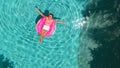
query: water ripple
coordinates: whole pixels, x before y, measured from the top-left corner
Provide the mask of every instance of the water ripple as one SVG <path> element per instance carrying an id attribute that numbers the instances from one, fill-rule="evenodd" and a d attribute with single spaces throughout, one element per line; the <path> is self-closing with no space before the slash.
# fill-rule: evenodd
<path id="1" fill-rule="evenodd" d="M 48 0 L 35 1 L 33 2 L 32 0 L 26 1 L 28 0 L 21 1 L 23 0 L 12 0 L 14 1 L 1 0 L 2 2 L 0 5 L 1 6 L 0 9 L 1 14 L 0 15 L 1 19 L 0 20 L 0 30 L 1 34 L 0 35 L 2 42 L 0 42 L 3 45 L 0 47 L 0 51 L 7 57 L 14 62 L 15 66 L 15 68 L 23 67 L 24 68 L 39 68 L 39 66 L 40 64 L 42 68 L 52 67 L 50 68 L 66 68 L 64 67 L 68 66 L 68 68 L 77 68 L 77 54 L 79 43 L 79 35 L 80 31 L 75 29 L 73 26 L 74 26 L 74 22 L 73 24 L 72 21 L 76 20 L 82 17 L 81 12 L 81 5 L 75 0 L 74 1 L 70 0 L 63 1 L 63 0 L 58 1 L 56 0 L 52 0 L 48 2 Z M 57 20 L 63 21 L 67 23 L 66 25 L 57 24 L 57 29 L 54 35 L 48 38 L 47 37 L 43 39 L 43 41 L 42 45 L 40 45 L 39 40 L 40 36 L 37 33 L 35 28 L 36 24 L 35 20 L 38 14 L 35 10 L 34 7 L 36 6 L 44 12 L 44 10 L 48 9 L 50 13 L 54 13 L 55 17 L 61 18 Z M 74 62 L 69 62 L 72 61 Z"/>

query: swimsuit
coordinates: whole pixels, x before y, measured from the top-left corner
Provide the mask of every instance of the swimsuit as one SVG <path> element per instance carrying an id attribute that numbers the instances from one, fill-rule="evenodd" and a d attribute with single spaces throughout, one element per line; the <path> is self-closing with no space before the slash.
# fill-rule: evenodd
<path id="1" fill-rule="evenodd" d="M 43 26 L 43 30 L 49 31 L 50 27 L 51 26 L 45 25 Z"/>

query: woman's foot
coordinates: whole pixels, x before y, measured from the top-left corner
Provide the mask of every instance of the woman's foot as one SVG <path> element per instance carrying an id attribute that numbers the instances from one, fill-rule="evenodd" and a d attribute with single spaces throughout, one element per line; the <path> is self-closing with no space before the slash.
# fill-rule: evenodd
<path id="1" fill-rule="evenodd" d="M 40 39 L 40 43 L 42 44 L 42 36 Z"/>

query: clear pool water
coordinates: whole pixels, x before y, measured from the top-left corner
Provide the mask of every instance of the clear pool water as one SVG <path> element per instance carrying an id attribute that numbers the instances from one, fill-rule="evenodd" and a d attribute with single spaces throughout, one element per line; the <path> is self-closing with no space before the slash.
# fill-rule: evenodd
<path id="1" fill-rule="evenodd" d="M 84 10 L 87 3 L 87 0 L 11 0 L 0 0 L 1 4 L 0 2 L 0 54 L 4 55 L 7 58 L 12 62 L 14 63 L 14 68 L 79 68 L 77 67 L 84 68 L 88 68 L 90 67 L 88 63 L 92 58 L 89 50 L 87 48 L 91 46 L 85 46 L 81 45 L 83 42 L 80 45 L 80 40 L 86 41 L 87 39 L 82 38 L 84 33 L 84 30 L 82 34 L 81 31 L 82 33 L 81 29 L 83 25 L 80 21 L 83 17 L 81 12 Z M 66 25 L 57 24 L 57 29 L 54 35 L 48 38 L 44 38 L 42 44 L 40 44 L 39 40 L 40 36 L 37 33 L 35 27 L 37 18 L 39 15 L 35 10 L 35 6 L 36 6 L 44 12 L 48 9 L 49 13 L 53 13 L 55 17 L 60 18 L 57 20 L 63 21 L 67 23 Z M 92 41 L 88 39 L 90 43 Z M 92 46 L 93 48 L 97 46 Z M 79 27 L 76 25 L 80 25 Z M 78 58 L 79 56 L 79 60 Z"/>

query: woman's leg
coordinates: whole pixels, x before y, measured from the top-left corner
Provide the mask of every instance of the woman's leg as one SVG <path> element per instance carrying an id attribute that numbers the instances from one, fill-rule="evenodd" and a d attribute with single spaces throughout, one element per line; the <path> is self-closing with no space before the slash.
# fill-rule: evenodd
<path id="1" fill-rule="evenodd" d="M 42 32 L 40 38 L 40 43 L 42 43 L 42 40 L 45 36 L 47 32 L 48 31 L 42 30 Z"/>

